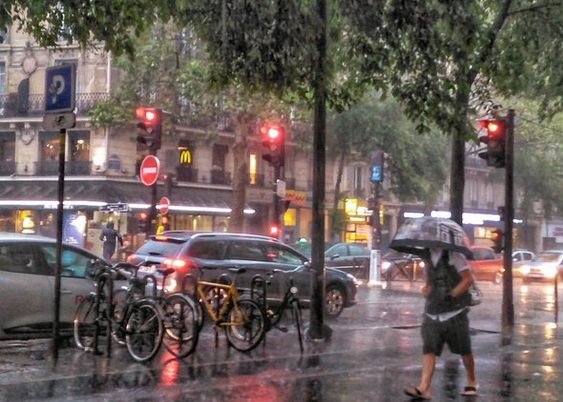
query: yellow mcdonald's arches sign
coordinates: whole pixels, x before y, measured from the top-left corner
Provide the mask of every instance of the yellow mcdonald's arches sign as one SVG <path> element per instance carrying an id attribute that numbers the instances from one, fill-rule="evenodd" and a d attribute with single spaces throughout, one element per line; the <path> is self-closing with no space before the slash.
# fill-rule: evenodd
<path id="1" fill-rule="evenodd" d="M 191 151 L 188 149 L 182 149 L 180 153 L 179 162 L 182 165 L 188 165 L 192 163 L 192 158 Z"/>

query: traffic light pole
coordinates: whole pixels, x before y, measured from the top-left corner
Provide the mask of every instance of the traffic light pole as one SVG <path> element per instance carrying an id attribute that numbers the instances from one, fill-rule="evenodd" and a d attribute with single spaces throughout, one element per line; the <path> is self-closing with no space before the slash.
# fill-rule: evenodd
<path id="1" fill-rule="evenodd" d="M 371 260 L 372 260 L 374 277 L 369 277 L 369 282 L 379 283 L 381 280 L 381 231 L 380 210 L 381 206 L 380 201 L 381 182 L 373 183 L 374 207 L 372 213 L 372 250 L 373 252 Z"/>
<path id="2" fill-rule="evenodd" d="M 512 329 L 514 325 L 513 286 L 512 263 L 513 239 L 514 203 L 514 110 L 510 109 L 506 118 L 506 125 L 505 174 L 505 209 L 504 232 L 504 265 L 505 271 L 503 277 L 502 321 L 502 339 L 503 345 L 511 344 Z"/>
<path id="3" fill-rule="evenodd" d="M 278 228 L 279 232 L 279 236 L 278 238 L 282 239 L 282 232 L 281 221 L 280 214 L 281 216 L 280 203 L 280 198 L 277 193 L 278 193 L 278 180 L 283 180 L 283 167 L 275 164 L 274 169 L 273 196 L 273 225 Z"/>

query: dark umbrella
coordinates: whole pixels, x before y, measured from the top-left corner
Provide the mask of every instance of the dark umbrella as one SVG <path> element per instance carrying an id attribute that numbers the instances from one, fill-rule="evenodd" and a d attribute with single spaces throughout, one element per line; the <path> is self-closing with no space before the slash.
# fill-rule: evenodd
<path id="1" fill-rule="evenodd" d="M 465 254 L 468 258 L 472 258 L 469 239 L 461 226 L 450 219 L 430 217 L 407 219 L 399 228 L 389 247 L 398 251 L 412 254 L 421 255 L 425 255 L 425 249 L 432 248 L 441 248 L 458 252 Z"/>

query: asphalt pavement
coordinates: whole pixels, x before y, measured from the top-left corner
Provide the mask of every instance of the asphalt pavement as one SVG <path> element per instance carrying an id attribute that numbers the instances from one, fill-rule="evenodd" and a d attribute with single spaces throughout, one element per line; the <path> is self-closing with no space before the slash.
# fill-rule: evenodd
<path id="1" fill-rule="evenodd" d="M 49 340 L 17 341 L 0 341 L 0 401 L 9 401 L 261 401 L 290 402 L 310 401 L 410 401 L 403 393 L 404 387 L 417 385 L 421 370 L 421 349 L 420 328 L 423 300 L 419 293 L 420 283 L 394 283 L 390 289 L 360 287 L 357 305 L 346 310 L 338 320 L 326 322 L 333 331 L 330 340 L 306 341 L 304 354 L 300 352 L 296 331 L 289 323 L 287 332 L 273 330 L 268 333 L 265 344 L 248 353 L 241 353 L 227 347 L 224 335 L 220 333 L 217 347 L 213 330 L 205 328 L 196 352 L 183 360 L 176 360 L 163 351 L 149 364 L 135 363 L 123 348 L 115 346 L 111 357 L 81 352 L 69 343 L 61 348 L 57 360 L 52 357 Z M 484 302 L 470 312 L 472 336 L 479 387 L 479 397 L 463 397 L 459 395 L 465 384 L 465 372 L 459 358 L 446 350 L 439 360 L 433 382 L 432 392 L 434 401 L 561 401 L 563 392 L 561 350 L 563 334 L 556 322 L 553 289 L 547 285 L 535 284 L 525 287 L 516 282 L 514 296 L 515 324 L 511 334 L 501 332 L 502 286 L 483 284 Z"/>

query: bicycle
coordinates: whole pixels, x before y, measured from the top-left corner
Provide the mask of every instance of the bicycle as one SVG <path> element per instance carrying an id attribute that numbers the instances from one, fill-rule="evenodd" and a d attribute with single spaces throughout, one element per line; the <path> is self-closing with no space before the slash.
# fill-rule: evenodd
<path id="1" fill-rule="evenodd" d="M 96 278 L 96 292 L 92 293 L 78 304 L 73 323 L 73 333 L 75 342 L 78 348 L 87 351 L 92 351 L 97 354 L 98 338 L 101 326 L 106 329 L 107 337 L 107 355 L 111 355 L 111 342 L 112 338 L 122 345 L 126 345 L 129 353 L 136 361 L 146 361 L 154 356 L 161 344 L 163 333 L 163 324 L 155 303 L 145 298 L 146 279 L 136 277 L 137 266 L 126 263 L 118 263 L 111 267 L 105 267 L 95 274 Z M 121 275 L 129 276 L 129 286 L 113 291 L 113 277 Z M 132 326 L 136 322 L 144 325 Z"/>
<path id="2" fill-rule="evenodd" d="M 161 290 L 158 292 L 158 282 L 156 277 L 152 275 L 145 276 L 146 280 L 153 285 L 152 295 L 147 298 L 154 302 L 163 324 L 164 328 L 164 335 L 162 342 L 167 350 L 177 358 L 181 358 L 185 357 L 194 351 L 197 344 L 199 335 L 198 318 L 198 310 L 194 301 L 188 296 L 178 292 L 169 294 L 166 293 L 166 280 L 169 275 L 176 271 L 171 268 L 167 269 L 156 269 L 162 278 Z M 130 331 L 129 322 L 126 325 L 127 330 Z M 131 325 L 142 325 L 142 323 L 131 323 Z"/>
<path id="3" fill-rule="evenodd" d="M 220 283 L 197 279 L 188 274 L 184 280 L 183 289 L 197 301 L 199 306 L 198 323 L 198 328 L 201 329 L 203 325 L 203 312 L 205 311 L 214 324 L 215 330 L 223 328 L 229 344 L 237 350 L 244 352 L 254 349 L 263 339 L 265 335 L 267 319 L 265 313 L 258 303 L 252 299 L 242 298 L 236 285 L 236 276 L 247 271 L 243 268 L 229 268 L 228 271 L 234 273 L 234 280 L 230 283 Z M 204 269 L 216 269 L 209 267 L 199 268 L 201 278 Z M 188 280 L 193 280 L 191 286 L 187 285 Z"/>
<path id="4" fill-rule="evenodd" d="M 267 306 L 266 311 L 266 315 L 269 321 L 270 328 L 275 328 L 283 332 L 287 332 L 287 328 L 278 326 L 286 310 L 291 310 L 292 320 L 296 327 L 301 351 L 304 352 L 302 328 L 303 327 L 302 318 L 302 307 L 298 295 L 298 289 L 294 284 L 293 277 L 290 275 L 294 272 L 275 269 L 266 275 L 270 278 L 279 273 L 289 276 L 287 288 L 281 303 L 275 307 Z"/>

